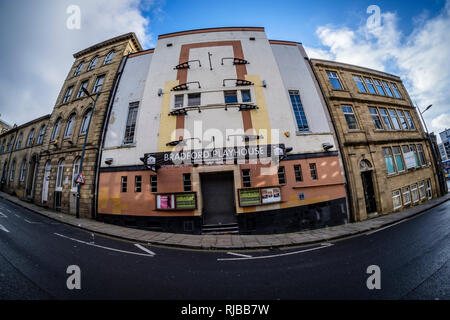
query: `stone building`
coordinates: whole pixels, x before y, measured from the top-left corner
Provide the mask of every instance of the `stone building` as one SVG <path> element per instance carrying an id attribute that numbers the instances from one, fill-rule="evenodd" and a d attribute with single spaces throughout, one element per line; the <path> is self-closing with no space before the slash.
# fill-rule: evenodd
<path id="1" fill-rule="evenodd" d="M 400 78 L 390 74 L 348 64 L 314 59 L 310 60 L 324 95 L 338 136 L 345 164 L 349 187 L 349 197 L 351 202 L 353 220 L 362 220 L 378 215 L 400 210 L 423 202 L 440 195 L 438 179 L 429 143 L 423 129 L 416 110 Z"/>
<path id="2" fill-rule="evenodd" d="M 46 115 L 21 125 L 13 128 L 0 135 L 0 159 L 1 181 L 1 187 L 2 191 L 16 195 L 18 198 L 29 201 L 33 199 L 35 191 L 37 170 L 39 160 L 39 156 L 42 146 L 48 120 L 51 115 Z"/>
<path id="3" fill-rule="evenodd" d="M 9 124 L 5 122 L 0 119 L 0 134 L 1 134 L 9 130 L 10 128 L 11 130 L 11 125 L 9 125 Z"/>
<path id="4" fill-rule="evenodd" d="M 62 87 L 51 114 L 41 150 L 34 196 L 34 203 L 64 212 L 75 214 L 76 210 L 77 185 L 74 181 L 78 175 L 83 144 L 85 140 L 86 132 L 88 132 L 83 168 L 86 183 L 81 187 L 80 206 L 80 217 L 93 217 L 93 205 L 95 197 L 96 172 L 99 146 L 102 135 L 104 118 L 113 85 L 118 77 L 117 71 L 123 61 L 123 57 L 133 52 L 142 50 L 141 46 L 134 33 L 129 33 L 102 42 L 80 51 L 74 54 L 75 61 L 70 69 Z M 93 100 L 99 94 L 95 109 L 92 114 Z M 90 93 L 91 98 L 82 92 L 82 86 Z"/>

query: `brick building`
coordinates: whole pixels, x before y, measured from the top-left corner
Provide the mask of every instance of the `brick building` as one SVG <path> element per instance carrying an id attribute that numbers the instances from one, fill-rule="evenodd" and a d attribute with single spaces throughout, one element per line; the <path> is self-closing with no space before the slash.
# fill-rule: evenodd
<path id="1" fill-rule="evenodd" d="M 324 95 L 339 138 L 349 184 L 349 193 L 354 220 L 363 220 L 373 216 L 403 209 L 439 196 L 439 184 L 431 150 L 416 110 L 400 78 L 390 74 L 347 64 L 323 60 L 311 59 L 312 65 Z"/>

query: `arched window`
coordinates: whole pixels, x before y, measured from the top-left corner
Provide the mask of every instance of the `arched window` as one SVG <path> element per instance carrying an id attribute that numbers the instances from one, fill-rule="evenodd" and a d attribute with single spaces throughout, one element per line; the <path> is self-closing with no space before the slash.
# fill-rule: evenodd
<path id="1" fill-rule="evenodd" d="M 27 163 L 25 158 L 22 162 L 20 170 L 20 181 L 24 181 L 25 180 L 26 168 Z"/>
<path id="2" fill-rule="evenodd" d="M 84 64 L 84 61 L 80 63 L 75 70 L 73 75 L 75 76 L 79 75 Z"/>
<path id="3" fill-rule="evenodd" d="M 360 170 L 363 171 L 370 170 L 372 167 L 371 163 L 368 160 L 364 159 L 360 162 Z"/>
<path id="4" fill-rule="evenodd" d="M 51 137 L 51 141 L 57 140 L 55 139 L 58 137 L 60 124 L 61 122 L 61 118 L 57 118 L 59 119 L 57 120 L 53 129 L 53 131 Z"/>
<path id="5" fill-rule="evenodd" d="M 75 120 L 75 114 L 71 114 L 68 120 L 64 134 L 64 138 L 69 137 L 73 134 L 72 133 Z"/>
<path id="6" fill-rule="evenodd" d="M 21 144 L 23 137 L 23 133 L 21 132 L 18 137 L 16 145 L 16 150 L 21 148 Z"/>
<path id="7" fill-rule="evenodd" d="M 98 60 L 98 56 L 95 56 L 91 61 L 87 69 L 87 71 L 88 71 L 92 70 L 95 66 Z"/>
<path id="8" fill-rule="evenodd" d="M 27 140 L 26 146 L 28 147 L 31 146 L 34 138 L 35 130 L 33 127 L 29 133 Z"/>
<path id="9" fill-rule="evenodd" d="M 14 136 L 11 136 L 11 137 L 8 144 L 7 148 L 7 152 L 10 152 L 12 150 L 14 141 Z"/>
<path id="10" fill-rule="evenodd" d="M 16 162 L 17 161 L 13 160 L 10 171 L 10 181 L 13 181 L 15 176 L 15 172 Z"/>
<path id="11" fill-rule="evenodd" d="M 107 55 L 104 61 L 104 65 L 111 63 L 111 62 L 113 58 L 115 53 L 114 51 L 110 51 Z"/>
<path id="12" fill-rule="evenodd" d="M 90 121 L 92 113 L 92 109 L 89 109 L 85 114 L 83 117 L 83 118 L 80 130 L 80 134 L 85 134 L 89 125 L 89 121 Z"/>
<path id="13" fill-rule="evenodd" d="M 75 183 L 76 178 L 77 180 L 78 175 L 80 172 L 80 162 L 81 158 L 79 157 L 77 157 L 74 162 L 73 166 L 72 183 L 72 189 L 76 189 L 77 187 L 77 183 Z"/>
<path id="14" fill-rule="evenodd" d="M 2 181 L 6 181 L 7 177 L 7 162 L 6 160 L 3 167 L 2 178 L 1 176 Z"/>
<path id="15" fill-rule="evenodd" d="M 40 128 L 39 135 L 37 139 L 37 145 L 42 144 L 45 133 L 46 126 L 44 125 Z"/>
<path id="16" fill-rule="evenodd" d="M 61 159 L 58 163 L 56 179 L 56 189 L 59 189 L 59 191 L 61 190 L 63 185 L 64 167 L 64 159 Z"/>
<path id="17" fill-rule="evenodd" d="M 5 151 L 6 139 L 3 139 L 1 146 L 0 153 L 3 153 Z"/>

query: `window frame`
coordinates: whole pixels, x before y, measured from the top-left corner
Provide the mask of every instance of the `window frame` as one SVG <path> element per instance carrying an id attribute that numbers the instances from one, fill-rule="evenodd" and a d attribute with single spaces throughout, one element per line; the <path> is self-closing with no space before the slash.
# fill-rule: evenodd
<path id="1" fill-rule="evenodd" d="M 123 145 L 131 145 L 135 143 L 136 130 L 140 101 L 135 101 L 137 102 L 133 102 L 129 103 L 127 119 L 125 125 L 125 129 L 123 139 L 122 141 Z"/>
<path id="2" fill-rule="evenodd" d="M 416 183 L 412 184 L 410 188 L 411 192 L 411 199 L 413 204 L 414 204 L 420 201 L 419 191 L 418 190 L 418 185 L 419 184 Z M 414 200 L 414 194 L 417 194 L 417 200 Z"/>
<path id="3" fill-rule="evenodd" d="M 39 145 L 43 143 L 44 138 L 46 130 L 46 125 L 44 125 L 46 124 L 42 125 L 39 131 L 39 133 L 38 137 L 36 141 L 36 145 Z"/>
<path id="4" fill-rule="evenodd" d="M 29 133 L 27 138 L 26 147 L 30 147 L 32 144 L 34 138 L 35 132 L 35 128 L 32 128 Z"/>
<path id="5" fill-rule="evenodd" d="M 87 91 L 88 83 L 89 85 L 89 80 L 85 80 L 81 82 L 79 88 L 77 92 L 76 99 L 80 99 L 86 96 L 85 95 L 85 94 L 82 89 L 84 87 Z M 84 85 L 85 83 L 85 87 Z"/>
<path id="6" fill-rule="evenodd" d="M 199 92 L 194 92 L 196 93 L 191 93 L 187 94 L 187 106 L 190 107 L 196 107 L 201 106 L 201 93 Z M 198 95 L 198 99 L 197 97 Z M 197 102 L 198 100 L 198 104 Z M 193 97 L 194 96 L 196 97 Z"/>
<path id="7" fill-rule="evenodd" d="M 294 114 L 294 118 L 295 120 L 297 133 L 302 133 L 309 132 L 310 130 L 308 119 L 305 112 L 301 98 L 300 91 L 298 90 L 288 90 L 289 99 L 291 103 L 292 110 Z"/>
<path id="8" fill-rule="evenodd" d="M 121 193 L 127 193 L 127 182 L 128 182 L 127 180 L 128 176 L 121 176 L 121 183 L 120 187 Z"/>
<path id="9" fill-rule="evenodd" d="M 72 136 L 73 132 L 73 130 L 75 122 L 76 114 L 74 113 L 72 113 L 69 117 L 67 121 L 66 126 L 64 132 L 63 138 L 69 138 Z"/>
<path id="10" fill-rule="evenodd" d="M 277 171 L 278 181 L 279 185 L 285 185 L 287 183 L 286 176 L 285 166 L 278 166 L 278 173 Z"/>
<path id="11" fill-rule="evenodd" d="M 368 93 L 368 91 L 365 85 L 364 81 L 362 77 L 358 75 L 353 75 L 353 79 L 358 89 L 358 92 L 361 93 Z M 365 91 L 362 91 L 363 90 Z"/>
<path id="12" fill-rule="evenodd" d="M 184 96 L 186 95 L 182 94 L 178 94 L 174 95 L 174 108 L 183 108 L 184 106 Z M 177 98 L 179 100 L 179 98 L 181 98 L 181 106 L 179 102 L 179 101 L 177 102 Z"/>
<path id="13" fill-rule="evenodd" d="M 236 104 L 239 102 L 238 95 L 238 91 L 236 90 L 225 90 L 223 91 L 224 99 L 224 103 L 227 104 Z M 229 98 L 231 97 L 233 98 L 232 101 L 227 101 L 227 98 Z"/>
<path id="14" fill-rule="evenodd" d="M 141 193 L 142 191 L 142 176 L 140 175 L 135 175 L 135 179 L 133 180 L 135 180 L 134 191 L 136 193 Z"/>
<path id="15" fill-rule="evenodd" d="M 316 181 L 319 180 L 318 171 L 317 172 L 317 167 L 316 163 L 309 163 L 310 174 L 311 180 L 312 180 Z"/>
<path id="16" fill-rule="evenodd" d="M 20 170 L 19 179 L 19 181 L 23 182 L 24 180 L 25 182 L 25 179 L 27 163 L 26 159 L 23 159 Z"/>
<path id="17" fill-rule="evenodd" d="M 62 191 L 64 183 L 64 169 L 65 171 L 64 159 L 60 159 L 57 166 L 57 171 L 55 181 L 55 191 Z"/>
<path id="18" fill-rule="evenodd" d="M 331 71 L 327 70 L 326 73 L 331 86 L 333 90 L 344 90 L 344 88 L 340 79 L 337 71 Z M 334 83 L 337 83 L 339 87 L 335 87 Z"/>
<path id="19" fill-rule="evenodd" d="M 347 105 L 341 105 L 341 109 L 344 115 L 344 117 L 346 121 L 348 130 L 360 130 L 360 126 L 359 125 L 358 120 L 354 111 L 353 106 Z M 354 123 L 356 124 L 356 128 L 352 128 L 350 127 L 349 118 L 352 117 L 354 118 Z M 351 112 L 343 110 L 345 109 L 343 108 L 348 108 L 352 111 Z"/>
<path id="20" fill-rule="evenodd" d="M 105 75 L 100 75 L 97 77 L 92 90 L 92 93 L 96 93 L 100 92 L 104 83 L 105 79 Z M 101 81 L 100 85 L 99 82 L 99 81 Z"/>
<path id="21" fill-rule="evenodd" d="M 88 66 L 87 71 L 89 71 L 95 68 L 96 65 L 99 59 L 98 55 L 97 55 L 93 58 L 92 58 Z"/>
<path id="22" fill-rule="evenodd" d="M 373 121 L 375 130 L 384 130 L 384 128 L 381 116 L 378 110 L 378 108 L 374 107 L 369 107 L 369 114 L 370 114 Z M 378 121 L 380 125 L 380 128 L 377 128 L 377 121 L 375 118 L 375 117 L 378 118 Z M 374 111 L 375 113 L 375 114 L 371 112 Z"/>
<path id="23" fill-rule="evenodd" d="M 107 55 L 105 57 L 103 64 L 104 65 L 110 64 L 114 58 L 115 54 L 115 52 L 116 51 L 112 50 L 110 51 L 109 51 Z"/>
<path id="24" fill-rule="evenodd" d="M 397 173 L 397 170 L 394 157 L 393 156 L 393 152 L 391 147 L 386 147 L 382 148 L 382 153 L 384 158 L 388 176 L 393 175 Z M 391 158 L 392 164 L 393 172 L 389 172 L 389 168 L 387 160 L 389 158 Z M 386 152 L 384 151 L 388 151 L 388 155 Z"/>
<path id="25" fill-rule="evenodd" d="M 191 173 L 183 173 L 183 188 L 184 192 L 191 192 L 192 190 L 192 184 Z"/>
<path id="26" fill-rule="evenodd" d="M 251 182 L 251 173 L 250 169 L 241 169 L 242 186 L 245 188 L 251 188 L 252 183 Z"/>
<path id="27" fill-rule="evenodd" d="M 377 91 L 374 84 L 373 79 L 368 77 L 363 77 L 364 82 L 366 86 L 367 87 L 369 92 L 368 93 L 377 95 Z M 371 89 L 372 87 L 372 91 Z"/>
<path id="28" fill-rule="evenodd" d="M 62 104 L 67 103 L 70 101 L 70 98 L 73 92 L 74 86 L 75 85 L 72 85 L 68 87 L 63 97 Z"/>
<path id="29" fill-rule="evenodd" d="M 301 164 L 298 164 L 294 165 L 294 173 L 296 182 L 303 182 L 303 177 L 302 168 Z"/>
<path id="30" fill-rule="evenodd" d="M 150 191 L 151 193 L 155 193 L 158 192 L 157 189 L 157 175 L 150 175 Z"/>
<path id="31" fill-rule="evenodd" d="M 86 134 L 87 130 L 89 126 L 89 121 L 91 120 L 93 108 L 88 108 L 87 112 L 86 110 L 83 116 L 80 128 L 80 133 L 78 134 L 82 135 Z"/>
<path id="32" fill-rule="evenodd" d="M 401 188 L 401 189 L 403 201 L 403 205 L 405 206 L 411 204 L 411 200 L 412 202 L 410 187 L 408 186 L 404 187 Z M 406 193 L 408 196 L 409 200 L 406 200 Z"/>
<path id="33" fill-rule="evenodd" d="M 402 197 L 401 190 L 397 189 L 399 190 L 393 190 L 392 193 L 393 205 L 393 209 L 396 210 L 402 207 L 403 205 L 402 201 Z M 399 205 L 396 206 L 396 199 L 399 200 Z"/>
<path id="34" fill-rule="evenodd" d="M 81 61 L 77 66 L 75 70 L 74 71 L 73 76 L 78 76 L 80 74 L 83 67 L 85 63 L 84 61 Z"/>

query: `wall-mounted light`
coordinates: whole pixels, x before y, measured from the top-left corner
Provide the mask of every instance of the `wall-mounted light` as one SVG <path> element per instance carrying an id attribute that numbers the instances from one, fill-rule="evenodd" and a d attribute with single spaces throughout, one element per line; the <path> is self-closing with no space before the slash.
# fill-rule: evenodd
<path id="1" fill-rule="evenodd" d="M 159 88 L 158 91 L 158 96 L 161 96 L 163 93 L 163 89 Z"/>
<path id="2" fill-rule="evenodd" d="M 330 143 L 323 143 L 322 146 L 325 151 L 327 151 L 332 148 L 335 147 Z"/>
<path id="3" fill-rule="evenodd" d="M 113 158 L 106 158 L 105 160 L 105 164 L 110 165 L 113 163 Z"/>
<path id="4" fill-rule="evenodd" d="M 262 86 L 266 88 L 267 86 L 266 80 L 262 80 Z"/>

